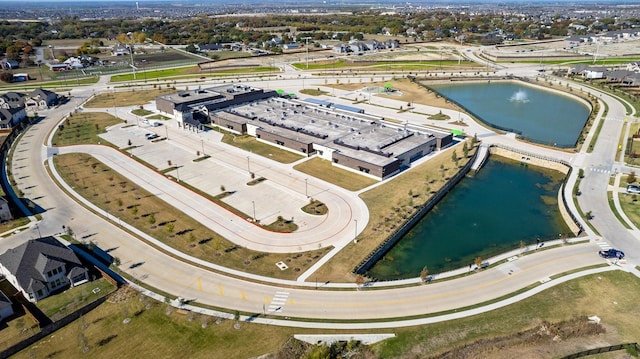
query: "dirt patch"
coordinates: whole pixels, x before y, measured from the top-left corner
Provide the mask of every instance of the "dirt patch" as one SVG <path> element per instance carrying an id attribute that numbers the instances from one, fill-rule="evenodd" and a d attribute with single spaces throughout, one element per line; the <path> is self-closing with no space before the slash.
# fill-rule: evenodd
<path id="1" fill-rule="evenodd" d="M 592 345 L 593 341 L 598 335 L 606 332 L 605 327 L 600 324 L 589 321 L 585 315 L 556 323 L 551 323 L 544 321 L 535 327 L 528 330 L 505 336 L 483 339 L 459 347 L 447 352 L 429 357 L 442 359 L 455 358 L 512 358 L 520 356 L 528 357 L 534 353 L 536 357 L 555 357 L 567 352 L 567 348 L 574 347 L 576 351 L 584 350 L 585 339 Z"/>

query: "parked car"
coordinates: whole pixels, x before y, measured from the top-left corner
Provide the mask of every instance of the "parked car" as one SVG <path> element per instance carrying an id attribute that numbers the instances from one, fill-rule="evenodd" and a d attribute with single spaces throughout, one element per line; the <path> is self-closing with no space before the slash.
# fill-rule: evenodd
<path id="1" fill-rule="evenodd" d="M 624 258 L 625 254 L 621 251 L 616 249 L 610 248 L 612 249 L 603 250 L 599 251 L 599 255 L 604 258 L 615 258 L 620 259 Z"/>
<path id="2" fill-rule="evenodd" d="M 626 189 L 627 193 L 640 194 L 640 187 L 635 185 L 628 185 Z"/>
<path id="3" fill-rule="evenodd" d="M 152 140 L 157 138 L 160 136 L 154 133 L 148 133 L 144 135 L 147 140 Z"/>

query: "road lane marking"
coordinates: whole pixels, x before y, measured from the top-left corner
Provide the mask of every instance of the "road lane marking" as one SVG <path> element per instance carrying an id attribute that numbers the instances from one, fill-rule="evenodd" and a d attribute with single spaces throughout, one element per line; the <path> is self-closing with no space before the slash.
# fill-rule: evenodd
<path id="1" fill-rule="evenodd" d="M 247 299 L 244 291 L 240 291 L 241 293 L 242 300 L 246 301 Z"/>
<path id="2" fill-rule="evenodd" d="M 500 278 L 485 283 L 455 291 L 431 295 L 424 297 L 414 297 L 403 299 L 385 301 L 365 302 L 344 302 L 340 303 L 320 302 L 299 302 L 301 305 L 312 306 L 347 307 L 369 307 L 381 305 L 398 305 L 417 302 L 428 302 L 429 300 L 460 296 L 466 293 L 477 291 L 496 285 L 501 282 L 508 280 L 513 280 L 524 272 L 535 271 L 540 267 L 544 267 L 549 265 L 554 262 L 561 261 L 565 261 L 571 258 L 591 255 L 589 252 L 569 256 L 541 262 L 526 269 L 523 269 L 510 275 L 506 275 Z M 518 291 L 519 287 L 510 293 Z M 532 282 L 537 284 L 537 281 Z"/>
<path id="3" fill-rule="evenodd" d="M 224 296 L 224 292 L 223 291 L 222 286 L 218 285 L 219 293 L 222 298 Z"/>
<path id="4" fill-rule="evenodd" d="M 201 280 L 198 276 L 197 281 L 197 286 L 199 291 L 202 292 L 203 290 Z"/>

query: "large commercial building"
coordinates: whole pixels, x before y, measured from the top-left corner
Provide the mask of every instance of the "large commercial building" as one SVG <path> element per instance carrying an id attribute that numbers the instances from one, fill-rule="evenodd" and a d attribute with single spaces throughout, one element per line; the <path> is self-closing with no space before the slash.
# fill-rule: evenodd
<path id="1" fill-rule="evenodd" d="M 215 126 L 240 134 L 249 134 L 266 143 L 308 156 L 316 155 L 330 161 L 335 165 L 380 179 L 388 178 L 417 159 L 449 145 L 452 141 L 452 134 L 443 131 L 405 124 L 395 124 L 378 117 L 365 114 L 358 108 L 335 105 L 327 102 L 311 101 L 307 102 L 277 97 L 274 92 L 268 92 L 242 85 L 228 85 L 228 86 L 206 89 L 207 93 L 226 93 L 225 100 L 217 102 L 203 101 L 183 106 L 184 102 L 173 107 L 172 111 L 179 122 L 186 126 L 189 122 L 184 119 L 208 122 Z M 167 95 L 157 107 L 167 113 L 170 106 L 166 102 Z M 219 106 L 219 102 L 225 102 L 226 106 Z"/>

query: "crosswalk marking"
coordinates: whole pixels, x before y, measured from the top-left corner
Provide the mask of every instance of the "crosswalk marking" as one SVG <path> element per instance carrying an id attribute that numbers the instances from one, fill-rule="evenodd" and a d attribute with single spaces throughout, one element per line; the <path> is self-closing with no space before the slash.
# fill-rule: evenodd
<path id="1" fill-rule="evenodd" d="M 611 173 L 611 170 L 602 168 L 591 167 L 588 169 L 592 172 L 603 173 Z"/>
<path id="2" fill-rule="evenodd" d="M 269 306 L 268 309 L 269 312 L 281 312 L 283 308 L 287 301 L 289 294 L 289 292 L 279 291 L 277 291 L 272 298 Z"/>

